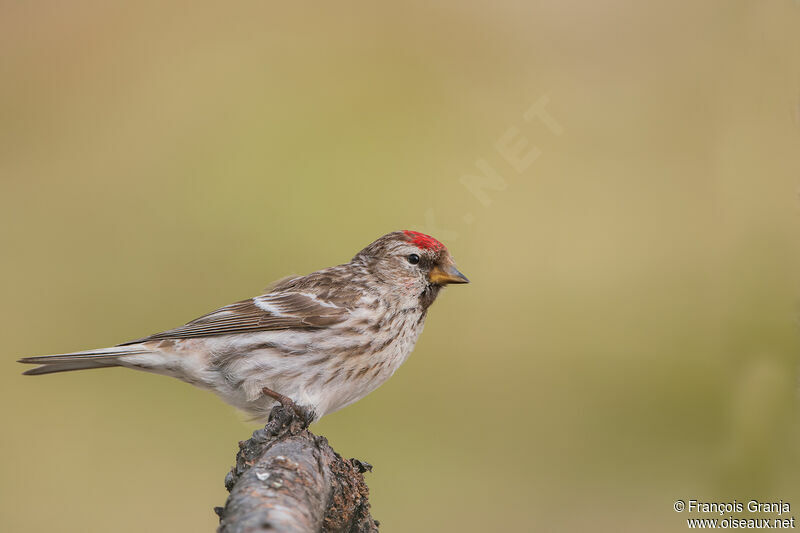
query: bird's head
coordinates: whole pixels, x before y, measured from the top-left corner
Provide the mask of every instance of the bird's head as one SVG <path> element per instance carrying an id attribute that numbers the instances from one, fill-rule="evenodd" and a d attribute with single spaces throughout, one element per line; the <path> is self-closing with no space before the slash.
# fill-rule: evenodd
<path id="1" fill-rule="evenodd" d="M 455 262 L 446 247 L 433 237 L 414 231 L 406 230 L 387 234 L 376 240 L 357 254 L 354 260 L 363 261 L 376 276 L 383 281 L 397 285 L 411 292 L 423 292 L 431 297 L 430 302 L 444 285 L 469 283 L 468 279 L 457 268 Z"/>

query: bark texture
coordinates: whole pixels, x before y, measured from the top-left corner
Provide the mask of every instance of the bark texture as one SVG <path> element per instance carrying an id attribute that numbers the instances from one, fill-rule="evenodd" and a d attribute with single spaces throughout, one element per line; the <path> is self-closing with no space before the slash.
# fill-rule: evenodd
<path id="1" fill-rule="evenodd" d="M 372 469 L 370 465 L 355 459 L 345 460 L 329 446 L 327 440 L 308 431 L 290 408 L 278 406 L 272 410 L 267 426 L 254 432 L 252 438 L 240 443 L 235 465 L 225 479 L 225 484 L 230 493 L 225 506 L 214 509 L 220 517 L 219 533 L 277 532 L 282 533 L 332 532 L 365 533 L 378 531 L 378 522 L 372 519 L 369 511 L 368 490 L 362 473 Z"/>

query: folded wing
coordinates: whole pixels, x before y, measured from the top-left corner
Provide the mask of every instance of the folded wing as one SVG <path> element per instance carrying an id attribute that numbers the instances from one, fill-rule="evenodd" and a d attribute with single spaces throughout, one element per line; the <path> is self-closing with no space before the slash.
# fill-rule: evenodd
<path id="1" fill-rule="evenodd" d="M 212 312 L 179 327 L 120 345 L 136 344 L 152 340 L 181 339 L 245 333 L 270 330 L 324 328 L 344 321 L 350 312 L 347 308 L 325 301 L 317 299 L 313 294 L 300 292 L 281 292 L 268 294 L 229 305 Z"/>

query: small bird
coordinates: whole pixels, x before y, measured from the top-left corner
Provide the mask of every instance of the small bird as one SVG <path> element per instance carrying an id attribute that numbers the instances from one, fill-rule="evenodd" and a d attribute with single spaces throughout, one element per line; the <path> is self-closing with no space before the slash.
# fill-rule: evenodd
<path id="1" fill-rule="evenodd" d="M 383 235 L 358 253 L 350 262 L 302 276 L 283 279 L 264 294 L 220 308 L 182 326 L 109 348 L 54 355 L 21 358 L 18 362 L 41 365 L 23 373 L 29 375 L 120 366 L 174 377 L 214 392 L 230 404 L 264 421 L 276 403 L 291 406 L 307 424 L 353 403 L 382 385 L 409 356 L 422 330 L 428 309 L 444 285 L 470 282 L 459 270 L 446 247 L 433 237 L 407 229 Z"/>

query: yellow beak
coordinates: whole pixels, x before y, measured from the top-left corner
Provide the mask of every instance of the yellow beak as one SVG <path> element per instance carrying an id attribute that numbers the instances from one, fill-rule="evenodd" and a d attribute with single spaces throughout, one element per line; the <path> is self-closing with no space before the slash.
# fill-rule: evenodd
<path id="1" fill-rule="evenodd" d="M 448 261 L 447 264 L 441 265 L 435 265 L 430 271 L 428 276 L 429 282 L 440 285 L 469 283 L 469 279 L 460 272 L 452 261 Z"/>

